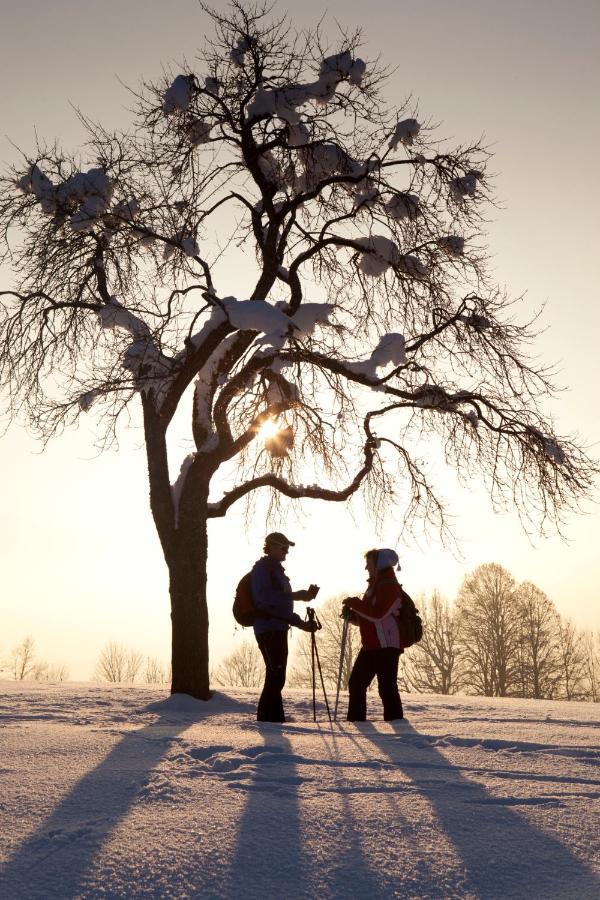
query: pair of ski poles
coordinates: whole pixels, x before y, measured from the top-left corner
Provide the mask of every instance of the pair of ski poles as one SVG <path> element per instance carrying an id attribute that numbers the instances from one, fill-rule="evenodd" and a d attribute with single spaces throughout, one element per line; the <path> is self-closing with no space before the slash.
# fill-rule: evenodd
<path id="1" fill-rule="evenodd" d="M 317 627 L 311 633 L 311 658 L 312 680 L 313 710 L 313 720 L 316 721 L 316 678 L 315 661 L 316 661 L 318 669 L 329 721 L 331 723 L 332 719 L 325 686 L 315 635 L 316 630 L 320 630 L 322 626 L 313 608 L 308 607 L 306 611 L 307 615 L 307 621 L 315 622 Z M 342 613 L 342 617 L 344 621 L 341 644 L 340 659 L 337 682 L 335 707 L 334 710 L 333 721 L 337 721 L 337 715 L 343 668 L 344 656 L 348 630 L 350 611 L 346 609 Z"/>

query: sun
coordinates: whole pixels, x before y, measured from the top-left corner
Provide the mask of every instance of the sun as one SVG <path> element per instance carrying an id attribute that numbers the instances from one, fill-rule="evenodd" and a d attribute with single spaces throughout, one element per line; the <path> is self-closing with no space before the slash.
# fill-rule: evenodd
<path id="1" fill-rule="evenodd" d="M 264 442 L 268 441 L 270 438 L 274 438 L 280 431 L 280 427 L 275 419 L 267 419 L 260 427 L 258 433 L 259 438 Z"/>

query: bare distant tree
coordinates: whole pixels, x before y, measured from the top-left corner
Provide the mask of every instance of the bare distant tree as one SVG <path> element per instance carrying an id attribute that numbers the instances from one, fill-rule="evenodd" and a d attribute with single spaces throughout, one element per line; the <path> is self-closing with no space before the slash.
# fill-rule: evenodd
<path id="1" fill-rule="evenodd" d="M 464 579 L 457 598 L 456 611 L 459 626 L 461 665 L 465 685 L 479 694 L 490 696 L 506 696 L 513 692 L 518 685 L 518 653 L 520 630 L 518 594 L 516 582 L 508 571 L 496 563 L 488 563 L 480 566 Z"/>
<path id="2" fill-rule="evenodd" d="M 37 664 L 35 642 L 31 636 L 26 636 L 21 643 L 12 650 L 10 661 L 10 670 L 13 678 L 17 681 L 22 681 L 33 675 Z"/>
<path id="3" fill-rule="evenodd" d="M 68 680 L 69 676 L 68 668 L 63 664 L 51 664 L 44 662 L 38 662 L 34 668 L 33 677 L 35 681 L 54 682 L 63 682 Z"/>
<path id="4" fill-rule="evenodd" d="M 244 639 L 236 649 L 221 662 L 214 675 L 216 682 L 222 686 L 251 688 L 260 686 L 263 680 L 264 666 L 261 654 L 257 644 L 253 639 Z"/>
<path id="5" fill-rule="evenodd" d="M 588 632 L 583 635 L 582 645 L 585 663 L 585 673 L 586 695 L 592 702 L 598 702 L 600 699 L 600 633 Z"/>
<path id="6" fill-rule="evenodd" d="M 365 486 L 374 516 L 393 497 L 395 517 L 445 530 L 444 507 L 420 460 L 424 440 L 443 446 L 447 462 L 465 480 L 481 472 L 496 503 L 504 500 L 537 522 L 559 522 L 563 511 L 589 492 L 596 467 L 574 442 L 557 434 L 542 409 L 553 388 L 546 368 L 533 366 L 534 315 L 522 315 L 487 275 L 484 229 L 492 201 L 487 150 L 480 143 L 440 144 L 431 127 L 416 121 L 413 104 L 395 107 L 385 95 L 387 70 L 357 56 L 361 35 L 341 33 L 334 47 L 327 47 L 321 28 L 298 34 L 287 20 L 272 21 L 268 5 L 232 3 L 229 11 L 204 9 L 216 29 L 194 73 L 188 65 L 139 91 L 131 132 L 118 133 L 80 117 L 88 132 L 84 154 L 64 153 L 57 143 L 38 146 L 0 182 L 0 260 L 12 264 L 16 282 L 0 311 L 0 384 L 5 386 L 10 414 L 24 411 L 45 440 L 95 405 L 110 437 L 122 412 L 135 403 L 143 416 L 152 513 L 168 569 L 172 611 L 172 690 L 210 698 L 206 582 L 209 522 L 258 489 L 268 488 L 279 498 L 343 501 Z M 194 448 L 176 478 L 168 469 L 167 430 L 192 384 L 196 393 L 190 411 Z M 228 296 L 230 271 L 238 268 L 241 253 L 249 278 L 242 300 Z M 234 487 L 214 497 L 215 477 L 237 464 Z M 508 689 L 496 658 L 493 691 Z M 317 474 L 305 478 L 300 469 L 309 462 Z M 267 422 L 275 432 L 262 440 Z M 308 302 L 315 293 L 328 302 Z"/>
<path id="7" fill-rule="evenodd" d="M 337 682 L 340 660 L 342 635 L 344 622 L 340 615 L 342 608 L 342 601 L 347 594 L 341 594 L 327 599 L 316 611 L 323 628 L 316 635 L 318 651 L 325 683 L 332 688 Z M 300 687 L 311 687 L 312 680 L 311 636 L 305 633 L 297 634 L 297 642 L 293 651 L 292 664 L 289 677 L 289 686 Z M 347 637 L 342 665 L 341 690 L 347 690 L 348 682 L 354 661 L 360 648 L 360 636 L 358 628 L 350 625 L 347 632 Z"/>
<path id="8" fill-rule="evenodd" d="M 125 681 L 134 683 L 144 663 L 144 659 L 142 654 L 132 649 L 128 649 L 125 661 Z"/>
<path id="9" fill-rule="evenodd" d="M 518 678 L 521 684 L 518 693 L 522 696 L 536 699 L 556 697 L 561 679 L 561 671 L 559 647 L 559 617 L 554 605 L 545 593 L 530 582 L 524 582 L 518 586 L 518 606 L 520 633 L 518 648 Z"/>
<path id="10" fill-rule="evenodd" d="M 434 591 L 430 599 L 417 600 L 417 604 L 423 621 L 424 628 L 422 641 L 405 651 L 403 669 L 408 687 L 412 690 L 445 694 L 452 694 L 460 690 L 460 664 L 458 619 L 452 606 L 442 597 L 438 591 Z"/>
<path id="11" fill-rule="evenodd" d="M 577 630 L 572 621 L 560 618 L 558 626 L 559 639 L 558 652 L 561 676 L 560 681 L 560 695 L 563 699 L 570 700 L 581 699 L 585 694 L 584 682 L 586 670 L 585 652 L 581 633 Z"/>
<path id="12" fill-rule="evenodd" d="M 147 657 L 144 670 L 143 677 L 144 682 L 148 684 L 163 684 L 166 680 L 166 670 L 157 658 Z"/>
<path id="13" fill-rule="evenodd" d="M 128 649 L 123 645 L 114 641 L 110 641 L 101 652 L 95 671 L 95 678 L 113 683 L 119 683 L 126 680 Z"/>

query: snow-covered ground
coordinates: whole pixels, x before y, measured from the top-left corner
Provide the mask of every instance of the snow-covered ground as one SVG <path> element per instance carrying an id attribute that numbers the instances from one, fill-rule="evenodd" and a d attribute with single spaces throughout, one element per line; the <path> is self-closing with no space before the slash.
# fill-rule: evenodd
<path id="1" fill-rule="evenodd" d="M 0 898 L 262 898 L 562 898 L 600 898 L 600 795 L 599 706 L 587 704 L 408 695 L 405 699 L 406 721 L 383 723 L 376 695 L 370 702 L 372 721 L 358 726 L 341 721 L 330 727 L 321 708 L 314 724 L 309 694 L 287 690 L 287 711 L 293 720 L 283 725 L 258 725 L 254 719 L 256 691 L 229 690 L 206 703 L 152 689 L 83 685 L 37 685 L 0 682 Z"/>

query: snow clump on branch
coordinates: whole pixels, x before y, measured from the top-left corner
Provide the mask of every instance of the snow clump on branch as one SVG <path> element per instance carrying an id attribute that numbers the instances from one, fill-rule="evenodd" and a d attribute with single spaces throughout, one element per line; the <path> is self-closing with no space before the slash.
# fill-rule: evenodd
<path id="1" fill-rule="evenodd" d="M 324 324 L 331 325 L 330 318 L 329 318 L 336 308 L 333 304 L 321 303 L 303 303 L 293 314 L 291 321 L 297 329 L 296 336 L 300 339 L 311 336 L 314 332 L 315 328 L 317 324 Z"/>
<path id="2" fill-rule="evenodd" d="M 171 487 L 171 491 L 175 523 L 175 527 L 178 528 L 179 505 L 182 492 L 188 473 L 195 459 L 196 453 L 186 455 L 181 465 L 180 471 L 175 481 Z"/>
<path id="3" fill-rule="evenodd" d="M 256 39 L 248 35 L 244 35 L 237 39 L 235 46 L 230 50 L 230 59 L 235 65 L 241 68 L 243 66 L 246 52 L 256 43 Z"/>
<path id="4" fill-rule="evenodd" d="M 372 277 L 378 277 L 384 274 L 390 266 L 397 265 L 400 258 L 400 252 L 398 246 L 390 239 L 382 235 L 370 235 L 372 236 L 357 239 L 356 243 L 366 251 L 361 254 L 359 265 L 360 270 L 365 274 Z"/>
<path id="5" fill-rule="evenodd" d="M 461 256 L 464 254 L 464 249 L 465 241 L 463 237 L 455 235 L 449 235 L 437 239 L 437 245 L 448 257 L 453 258 Z"/>
<path id="6" fill-rule="evenodd" d="M 187 130 L 187 136 L 192 146 L 196 147 L 206 143 L 210 140 L 211 125 L 203 120 L 198 118 L 193 121 Z"/>
<path id="7" fill-rule="evenodd" d="M 528 430 L 541 446 L 547 458 L 559 466 L 564 465 L 567 459 L 565 451 L 554 438 L 544 435 L 540 430 L 533 426 L 529 426 Z"/>
<path id="8" fill-rule="evenodd" d="M 467 313 L 458 315 L 457 320 L 462 322 L 475 329 L 482 331 L 491 328 L 491 323 L 487 316 L 471 311 Z"/>
<path id="9" fill-rule="evenodd" d="M 450 188 L 451 194 L 456 202 L 461 203 L 467 197 L 471 197 L 475 195 L 477 187 L 477 183 L 483 176 L 481 172 L 477 170 L 470 170 L 466 175 L 453 178 L 450 183 Z"/>
<path id="10" fill-rule="evenodd" d="M 186 75 L 180 74 L 174 80 L 164 94 L 163 107 L 163 111 L 167 116 L 178 111 L 186 111 L 190 104 L 192 97 L 195 80 L 194 75 Z"/>
<path id="11" fill-rule="evenodd" d="M 360 58 L 354 59 L 349 50 L 323 59 L 317 81 L 304 84 L 290 84 L 277 88 L 269 89 L 259 86 L 254 96 L 247 107 L 248 119 L 276 116 L 288 125 L 290 147 L 299 146 L 308 142 L 309 134 L 307 127 L 301 121 L 297 108 L 311 101 L 324 104 L 332 100 L 339 84 L 346 81 L 354 86 L 360 86 L 367 64 Z M 243 55 L 234 49 L 231 53 L 240 59 L 239 65 L 243 64 Z"/>
<path id="12" fill-rule="evenodd" d="M 56 188 L 52 181 L 41 171 L 37 164 L 33 164 L 25 175 L 17 181 L 17 187 L 26 194 L 33 194 L 40 204 L 43 212 L 48 215 L 54 215 L 56 211 Z"/>
<path id="13" fill-rule="evenodd" d="M 94 168 L 87 171 L 75 173 L 60 185 L 55 185 L 40 169 L 37 164 L 33 164 L 25 175 L 17 181 L 18 188 L 27 194 L 32 194 L 40 204 L 43 214 L 54 216 L 61 213 L 69 219 L 71 227 L 75 232 L 89 232 L 107 211 L 113 195 L 115 185 L 102 168 Z"/>
<path id="14" fill-rule="evenodd" d="M 395 368 L 401 366 L 406 365 L 407 361 L 405 347 L 405 337 L 399 333 L 390 333 L 382 336 L 368 359 L 358 362 L 346 363 L 346 368 L 353 373 L 363 375 L 372 380 L 378 379 L 378 370 L 390 364 Z"/>
<path id="15" fill-rule="evenodd" d="M 419 198 L 415 195 L 410 193 L 399 193 L 394 195 L 386 202 L 385 207 L 391 219 L 399 221 L 405 219 L 414 219 L 420 212 Z"/>
<path id="16" fill-rule="evenodd" d="M 362 253 L 359 262 L 359 269 L 366 275 L 373 277 L 380 277 L 392 266 L 397 268 L 406 275 L 419 280 L 425 278 L 428 273 L 428 267 L 417 257 L 411 254 L 405 255 L 401 254 L 397 245 L 390 239 L 382 235 L 372 235 L 365 238 L 360 238 L 355 241 L 367 251 Z"/>
<path id="17" fill-rule="evenodd" d="M 400 142 L 405 146 L 412 146 L 421 129 L 421 125 L 414 118 L 410 118 L 398 122 L 394 132 L 389 141 L 389 148 L 394 151 Z"/>

